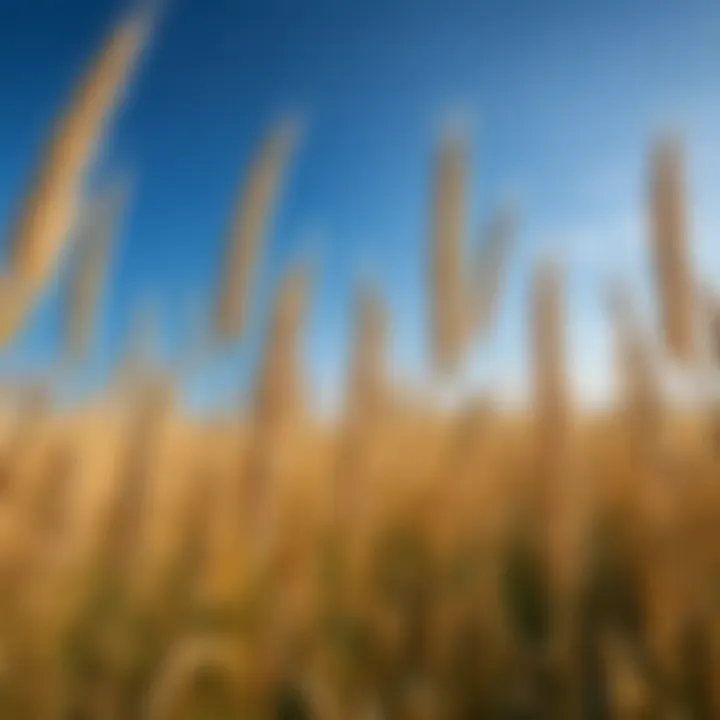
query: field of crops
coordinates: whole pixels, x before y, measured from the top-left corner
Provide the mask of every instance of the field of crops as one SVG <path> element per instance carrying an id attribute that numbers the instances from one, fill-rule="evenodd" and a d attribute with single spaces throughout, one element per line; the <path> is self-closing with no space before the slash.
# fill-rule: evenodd
<path id="1" fill-rule="evenodd" d="M 720 344 L 720 302 L 694 282 L 686 233 L 682 148 L 674 141 L 659 142 L 649 164 L 649 194 L 658 329 L 644 327 L 635 310 L 633 287 L 607 288 L 607 321 L 614 331 L 616 397 L 609 408 L 591 412 L 573 400 L 566 347 L 562 264 L 551 259 L 537 265 L 526 316 L 532 395 L 522 409 L 504 410 L 490 392 L 447 410 L 391 382 L 386 341 L 392 326 L 379 287 L 357 289 L 344 401 L 331 422 L 314 417 L 299 352 L 313 282 L 303 266 L 289 271 L 277 289 L 253 400 L 234 414 L 194 414 L 181 402 L 181 386 L 230 343 L 242 342 L 265 238 L 298 135 L 290 123 L 280 123 L 257 150 L 232 218 L 216 302 L 201 343 L 172 371 L 152 364 L 143 353 L 142 338 L 129 338 L 127 354 L 101 395 L 58 404 L 56 383 L 12 384 L 3 390 L 0 412 L 0 717 L 12 719 L 316 718 L 320 720 L 494 718 L 720 718 L 720 409 L 709 391 Z M 60 115 L 17 215 L 0 284 L 1 338 L 9 345 L 62 267 L 71 272 L 63 335 L 66 366 L 79 367 L 93 345 L 124 188 L 115 186 L 97 198 L 86 193 L 86 182 L 111 117 L 147 39 L 151 19 L 137 13 L 124 21 L 101 49 Z M 467 154 L 461 136 L 439 142 L 429 220 L 428 359 L 440 379 L 460 373 L 471 344 L 490 337 L 520 211 L 500 209 L 470 263 L 464 256 Z M 669 390 L 668 367 L 696 392 L 691 403 Z"/>

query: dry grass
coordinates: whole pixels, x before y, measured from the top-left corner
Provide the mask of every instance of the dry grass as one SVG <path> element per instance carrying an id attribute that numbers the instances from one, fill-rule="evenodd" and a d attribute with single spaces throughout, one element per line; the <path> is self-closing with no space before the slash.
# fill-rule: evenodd
<path id="1" fill-rule="evenodd" d="M 221 288 L 218 298 L 215 320 L 216 333 L 219 340 L 226 341 L 239 338 L 244 328 L 251 291 L 251 283 L 260 249 L 272 216 L 273 207 L 286 171 L 297 133 L 297 127 L 288 123 L 277 128 L 265 142 L 253 163 L 234 218 L 221 274 Z"/>
<path id="2" fill-rule="evenodd" d="M 24 201 L 11 237 L 10 260 L 5 272 L 11 290 L 4 310 L 9 317 L 5 340 L 10 339 L 55 270 L 66 239 L 76 223 L 86 176 L 102 140 L 107 120 L 114 108 L 118 105 L 123 87 L 144 45 L 148 32 L 148 20 L 144 15 L 136 14 L 125 21 L 111 35 L 72 98 L 65 112 L 58 121 L 35 175 L 35 179 Z"/>
<path id="3" fill-rule="evenodd" d="M 465 241 L 466 211 L 466 150 L 461 140 L 451 137 L 441 146 L 436 173 L 433 226 L 431 276 L 432 302 L 432 352 L 435 365 L 439 370 L 446 372 L 457 367 L 461 358 L 463 340 L 462 325 L 464 284 L 462 278 L 462 265 Z"/>
<path id="4" fill-rule="evenodd" d="M 653 160 L 652 197 L 652 216 L 654 236 L 654 250 L 664 337 L 669 354 L 675 360 L 686 363 L 692 359 L 695 350 L 693 308 L 695 295 L 690 267 L 685 212 L 684 184 L 681 147 L 676 143 L 667 140 L 656 148 Z"/>
<path id="5" fill-rule="evenodd" d="M 618 403 L 606 413 L 590 414 L 573 405 L 565 335 L 563 283 L 558 267 L 545 263 L 536 272 L 528 310 L 533 393 L 532 407 L 516 414 L 500 410 L 489 395 L 447 412 L 390 385 L 386 342 L 389 326 L 379 292 L 359 293 L 344 412 L 333 423 L 319 423 L 309 411 L 300 350 L 310 291 L 308 273 L 288 272 L 277 292 L 251 407 L 227 417 L 193 415 L 179 402 L 176 380 L 147 360 L 146 340 L 130 343 L 127 377 L 111 394 L 62 409 L 44 386 L 3 393 L 0 445 L 0 712 L 3 718 L 417 718 L 720 717 L 720 554 L 718 546 L 720 456 L 714 420 L 699 409 L 674 408 L 664 386 L 662 350 L 654 351 L 634 316 L 630 293 L 615 292 L 611 306 L 617 344 Z M 114 36 L 60 125 L 16 234 L 5 281 L 39 295 L 59 264 L 60 246 L 73 223 L 82 178 L 129 64 L 142 45 L 143 23 L 134 18 Z M 434 312 L 429 327 L 436 367 L 448 372 L 457 365 L 471 335 L 485 328 L 503 284 L 510 236 L 501 222 L 481 250 L 479 276 L 462 278 L 466 151 L 452 142 L 441 151 L 429 290 Z M 260 149 L 241 202 L 213 327 L 225 339 L 242 332 L 260 242 L 290 147 L 281 132 Z M 677 162 L 672 153 L 657 159 L 653 196 L 658 276 L 667 354 L 687 360 L 694 351 L 688 295 L 693 293 L 678 195 Z M 67 345 L 81 355 L 91 343 L 89 313 L 97 302 L 99 258 L 81 256 L 74 296 Z"/>

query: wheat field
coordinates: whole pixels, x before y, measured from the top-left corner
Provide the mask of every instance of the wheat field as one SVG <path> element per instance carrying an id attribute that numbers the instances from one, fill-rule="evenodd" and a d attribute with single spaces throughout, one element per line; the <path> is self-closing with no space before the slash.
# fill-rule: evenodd
<path id="1" fill-rule="evenodd" d="M 123 207 L 124 188 L 93 197 L 84 188 L 107 125 L 150 32 L 151 18 L 136 14 L 122 23 L 100 51 L 57 122 L 12 229 L 0 292 L 5 344 L 12 342 L 55 275 L 69 262 L 71 283 L 65 307 L 63 369 L 59 380 L 9 384 L 2 392 L 0 422 L 0 717 L 41 719 L 308 718 L 320 720 L 517 718 L 720 718 L 720 409 L 706 392 L 701 403 L 681 404 L 667 386 L 668 366 L 700 389 L 717 366 L 719 300 L 698 292 L 689 260 L 681 147 L 672 141 L 659 144 L 648 166 L 659 331 L 643 326 L 635 313 L 633 287 L 609 287 L 607 322 L 613 328 L 617 393 L 611 408 L 592 413 L 574 400 L 566 338 L 563 266 L 552 257 L 537 265 L 526 313 L 532 397 L 523 410 L 505 411 L 490 395 L 467 399 L 450 412 L 395 386 L 389 376 L 388 337 L 392 324 L 378 286 L 357 288 L 343 408 L 328 424 L 314 416 L 299 352 L 315 278 L 306 266 L 291 267 L 276 290 L 254 397 L 234 414 L 195 415 L 180 401 L 182 383 L 205 372 L 206 360 L 243 338 L 256 274 L 298 131 L 285 123 L 271 130 L 246 173 L 232 217 L 215 309 L 178 372 L 149 362 L 146 336 L 131 338 L 107 389 L 69 405 L 57 402 L 62 379 L 81 367 L 96 339 L 102 292 L 111 275 L 111 239 Z M 437 378 L 459 373 L 472 344 L 491 335 L 517 226 L 514 210 L 498 209 L 470 274 L 464 277 L 467 149 L 456 137 L 440 141 L 430 213 L 428 357 Z M 142 315 L 137 333 L 153 334 Z"/>

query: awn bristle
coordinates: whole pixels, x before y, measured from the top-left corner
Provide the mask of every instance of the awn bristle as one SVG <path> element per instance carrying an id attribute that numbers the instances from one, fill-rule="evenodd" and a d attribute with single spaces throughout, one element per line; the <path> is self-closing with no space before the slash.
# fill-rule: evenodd
<path id="1" fill-rule="evenodd" d="M 463 340 L 462 322 L 464 287 L 462 268 L 465 234 L 466 194 L 466 148 L 460 140 L 452 138 L 445 141 L 440 150 L 435 178 L 431 273 L 431 315 L 432 355 L 435 368 L 444 373 L 456 368 L 461 359 Z"/>
<path id="2" fill-rule="evenodd" d="M 685 212 L 684 185 L 681 148 L 677 143 L 665 142 L 656 148 L 653 160 L 652 175 L 652 218 L 653 224 L 655 265 L 665 345 L 670 356 L 678 362 L 686 363 L 692 359 L 694 351 L 693 318 L 694 291 L 690 264 Z"/>
<path id="3" fill-rule="evenodd" d="M 74 364 L 79 364 L 86 358 L 91 347 L 109 266 L 111 247 L 121 207 L 123 203 L 119 193 L 114 189 L 109 194 L 88 205 L 86 219 L 74 250 L 77 254 L 70 284 L 64 337 L 66 355 Z"/>
<path id="4" fill-rule="evenodd" d="M 240 201 L 232 224 L 221 275 L 220 289 L 217 301 L 215 327 L 217 338 L 225 342 L 237 339 L 242 333 L 246 323 L 252 283 L 261 246 L 269 227 L 296 140 L 297 130 L 294 125 L 285 124 L 273 131 L 263 144 L 250 169 L 249 175 L 241 193 Z"/>
<path id="5" fill-rule="evenodd" d="M 86 175 L 92 163 L 103 135 L 107 118 L 120 101 L 122 89 L 144 45 L 148 32 L 148 22 L 144 15 L 136 14 L 121 24 L 111 36 L 75 94 L 67 110 L 56 127 L 20 213 L 18 221 L 12 233 L 8 271 L 15 286 L 15 302 L 21 305 L 15 312 L 20 315 L 24 314 L 47 283 L 58 262 L 66 238 L 76 223 Z M 21 324 L 18 318 L 7 331 L 11 334 Z"/>

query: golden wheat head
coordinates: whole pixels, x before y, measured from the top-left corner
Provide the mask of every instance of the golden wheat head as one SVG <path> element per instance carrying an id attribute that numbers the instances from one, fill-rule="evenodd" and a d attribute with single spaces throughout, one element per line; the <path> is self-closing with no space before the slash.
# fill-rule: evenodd
<path id="1" fill-rule="evenodd" d="M 263 144 L 250 169 L 232 225 L 222 271 L 215 318 L 215 331 L 218 339 L 225 342 L 239 338 L 245 325 L 251 285 L 261 244 L 267 231 L 292 151 L 296 143 L 298 131 L 294 124 L 286 123 L 275 129 Z"/>
<path id="2" fill-rule="evenodd" d="M 13 276 L 16 301 L 26 311 L 38 293 L 42 291 L 56 266 L 66 238 L 76 222 L 86 174 L 92 164 L 105 129 L 105 122 L 120 100 L 124 84 L 144 45 L 148 32 L 148 20 L 143 14 L 135 14 L 121 24 L 109 38 L 75 93 L 66 111 L 58 121 L 12 232 L 9 262 L 6 273 Z M 19 327 L 21 319 L 10 324 Z"/>
<path id="3" fill-rule="evenodd" d="M 653 246 L 663 330 L 666 348 L 672 358 L 684 363 L 691 359 L 694 351 L 693 318 L 694 290 L 690 264 L 684 201 L 684 185 L 681 147 L 677 142 L 665 141 L 657 146 L 654 153 L 652 167 L 652 218 L 654 238 Z"/>
<path id="4" fill-rule="evenodd" d="M 458 138 L 453 137 L 446 140 L 440 150 L 436 171 L 434 195 L 434 211 L 432 235 L 431 282 L 431 319 L 432 355 L 435 368 L 443 372 L 453 370 L 460 361 L 463 342 L 463 330 L 462 325 L 464 284 L 462 274 L 463 249 L 465 237 L 466 189 L 466 148 Z"/>

